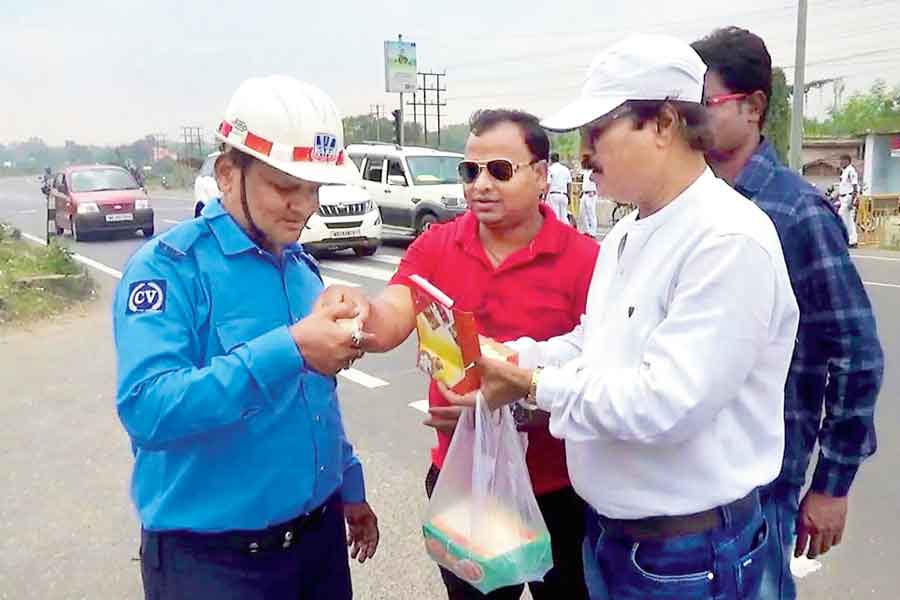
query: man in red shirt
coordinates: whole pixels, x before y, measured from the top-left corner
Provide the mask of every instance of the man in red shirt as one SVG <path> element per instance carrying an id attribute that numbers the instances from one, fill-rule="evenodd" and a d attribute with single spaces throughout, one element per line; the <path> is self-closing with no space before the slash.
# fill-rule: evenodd
<path id="1" fill-rule="evenodd" d="M 331 286 L 320 302 L 355 300 L 365 321 L 366 338 L 362 347 L 367 351 L 383 352 L 400 345 L 416 327 L 409 275 L 420 274 L 450 296 L 458 308 L 475 313 L 480 333 L 502 342 L 525 336 L 542 341 L 569 331 L 580 322 L 599 249 L 598 243 L 558 220 L 543 201 L 546 191 L 549 140 L 536 117 L 519 111 L 485 110 L 473 114 L 463 162 L 459 169 L 470 211 L 454 221 L 431 227 L 409 247 L 398 269 L 383 294 L 368 302 L 357 288 Z M 554 566 L 543 581 L 528 584 L 534 600 L 586 598 L 581 555 L 584 503 L 573 491 L 568 477 L 563 442 L 552 437 L 546 421 L 528 428 L 527 464 L 538 503 L 552 537 Z M 432 451 L 432 465 L 425 482 L 429 497 L 443 465 L 460 408 L 450 405 L 432 381 L 429 393 L 431 419 L 427 423 L 438 429 L 438 444 Z M 486 597 L 445 569 L 441 572 L 451 600 Z M 487 598 L 519 599 L 524 586 L 515 586 L 492 591 Z"/>

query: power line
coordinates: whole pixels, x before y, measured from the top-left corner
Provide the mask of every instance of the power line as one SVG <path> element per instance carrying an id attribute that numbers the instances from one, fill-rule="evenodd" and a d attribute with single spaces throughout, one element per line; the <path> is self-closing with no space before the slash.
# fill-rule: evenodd
<path id="1" fill-rule="evenodd" d="M 203 158 L 202 128 L 198 126 L 182 126 L 181 129 L 183 139 L 185 156 L 183 161 L 188 164 L 190 160 L 190 154 L 193 154 L 193 150 L 196 145 L 197 157 Z"/>
<path id="2" fill-rule="evenodd" d="M 835 57 L 813 61 L 806 62 L 806 67 L 815 66 L 825 64 L 841 63 L 856 58 L 875 55 L 892 52 L 896 52 L 900 51 L 900 47 L 892 47 L 849 54 L 839 57 Z M 787 66 L 783 66 L 784 69 L 793 69 L 796 65 L 789 65 Z"/>
<path id="3" fill-rule="evenodd" d="M 793 8 L 793 3 L 780 6 L 733 13 L 721 15 L 714 15 L 646 24 L 645 27 L 656 29 L 661 28 L 671 29 L 680 25 L 694 25 L 699 21 L 718 20 L 735 17 L 743 17 L 756 14 L 777 13 Z M 568 38 L 583 36 L 590 36 L 590 40 L 586 42 L 580 42 L 577 46 L 588 44 L 595 44 L 602 34 L 623 34 L 624 26 L 607 29 L 594 29 L 578 31 L 567 30 L 554 32 L 538 33 L 506 34 L 507 38 L 526 37 L 549 37 L 556 38 L 564 36 Z M 452 69 L 485 64 L 484 60 L 473 61 L 449 65 L 448 68 Z M 490 64 L 494 64 L 499 61 L 516 60 L 526 55 L 510 56 L 491 59 Z M 825 3 L 838 3 L 838 0 L 824 0 Z M 532 53 L 526 56 L 541 56 Z"/>
<path id="4" fill-rule="evenodd" d="M 441 108 L 447 106 L 446 97 L 442 103 L 440 94 L 447 91 L 447 86 L 441 87 L 441 78 L 446 76 L 446 72 L 439 73 L 433 72 L 418 72 L 417 75 L 422 77 L 422 84 L 417 91 L 413 93 L 413 100 L 406 105 L 413 107 L 413 111 L 414 123 L 418 124 L 418 115 L 417 108 L 422 107 L 424 142 L 428 144 L 428 108 L 433 106 L 436 110 L 436 114 L 431 116 L 436 116 L 437 120 L 437 142 L 439 147 L 441 142 L 440 136 L 441 124 Z M 429 101 L 429 97 L 428 92 L 433 92 L 436 98 L 434 101 Z M 434 83 L 433 87 L 429 87 L 428 82 L 430 77 L 434 77 Z M 422 100 L 418 101 L 418 95 L 420 91 L 422 95 Z"/>
<path id="5" fill-rule="evenodd" d="M 574 75 L 587 69 L 589 60 L 585 60 L 581 65 L 574 66 L 567 60 L 565 64 L 560 64 L 557 59 L 570 59 L 572 53 L 577 46 L 570 46 L 565 49 L 558 49 L 551 52 L 546 51 L 502 57 L 498 60 L 505 62 L 523 60 L 532 58 L 543 59 L 537 66 L 532 60 L 525 70 L 517 69 L 519 76 L 513 78 L 505 77 L 502 81 L 507 82 L 528 80 L 532 78 L 531 74 L 544 78 L 548 72 L 555 69 L 559 72 Z M 893 29 L 892 23 L 882 23 L 876 28 L 857 28 L 857 30 L 832 33 L 818 29 L 818 35 L 826 40 L 851 39 L 865 36 L 870 37 L 874 31 L 889 31 Z M 483 76 L 455 80 L 456 85 L 464 87 L 472 83 L 496 82 L 496 76 Z M 846 59 L 846 57 L 836 57 L 807 63 L 808 67 Z M 842 4 L 838 1 L 812 4 L 818 9 L 831 4 Z M 772 36 L 767 36 L 767 41 L 770 48 L 775 45 Z M 845 27 L 845 17 L 840 21 L 833 24 L 839 27 Z M 482 61 L 454 66 L 477 65 L 486 64 Z M 790 35 L 789 39 L 785 38 L 783 43 L 793 43 L 794 36 Z M 875 7 L 879 4 L 866 4 L 862 8 Z M 592 32 L 596 39 L 603 30 Z M 621 33 L 620 29 L 611 31 Z M 792 65 L 783 68 L 794 68 Z M 879 52 L 891 51 L 884 49 Z M 688 22 L 693 25 L 696 21 Z M 749 11 L 758 13 L 763 11 Z M 769 12 L 773 9 L 765 9 Z"/>
<path id="6" fill-rule="evenodd" d="M 562 49 L 558 48 L 551 52 L 535 52 L 493 58 L 489 61 L 479 60 L 448 65 L 447 69 L 456 69 L 474 66 L 491 66 L 501 63 L 533 58 L 567 55 L 573 51 L 588 46 L 595 48 L 598 41 L 605 34 L 622 35 L 625 31 L 625 24 L 619 27 L 611 29 L 595 29 L 578 32 L 568 31 L 534 35 L 547 35 L 551 37 L 565 36 L 569 38 L 581 36 L 590 36 L 591 40 L 581 41 Z M 706 21 L 721 21 L 725 19 L 740 18 L 758 14 L 781 13 L 794 8 L 794 4 L 790 3 L 780 6 L 733 13 L 672 21 L 653 23 L 647 23 L 644 27 L 650 30 L 656 30 L 663 29 L 666 33 L 680 26 L 690 26 L 694 28 L 698 23 Z M 847 3 L 843 0 L 824 0 L 813 5 L 819 8 L 831 6 L 842 6 Z M 507 37 L 515 37 L 514 33 Z"/>
<path id="7" fill-rule="evenodd" d="M 485 93 L 465 96 L 454 96 L 447 99 L 455 101 L 459 100 L 481 98 L 495 98 L 516 97 L 520 99 L 545 98 L 553 96 L 555 94 L 542 93 L 544 94 L 538 94 L 522 95 L 534 89 L 532 86 L 531 90 L 516 92 L 502 92 L 498 94 Z M 553 88 L 555 92 L 568 92 L 574 90 L 579 89 L 583 86 L 580 84 L 569 86 L 558 86 Z"/>

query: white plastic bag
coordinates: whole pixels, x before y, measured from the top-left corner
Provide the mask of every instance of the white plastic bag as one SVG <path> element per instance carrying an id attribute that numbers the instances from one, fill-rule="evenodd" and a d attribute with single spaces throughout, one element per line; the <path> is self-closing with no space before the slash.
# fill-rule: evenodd
<path id="1" fill-rule="evenodd" d="M 464 411 L 458 423 L 427 511 L 423 529 L 427 551 L 432 558 L 483 593 L 502 587 L 541 579 L 553 565 L 549 532 L 538 507 L 527 469 L 522 437 L 516 430 L 514 420 L 508 407 L 491 412 L 479 397 L 478 407 Z"/>

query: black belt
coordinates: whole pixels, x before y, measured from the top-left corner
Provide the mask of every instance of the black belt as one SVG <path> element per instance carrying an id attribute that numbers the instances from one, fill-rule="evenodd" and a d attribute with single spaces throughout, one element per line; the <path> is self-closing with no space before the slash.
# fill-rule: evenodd
<path id="1" fill-rule="evenodd" d="M 719 529 L 725 526 L 723 513 L 727 510 L 736 522 L 750 517 L 759 505 L 758 491 L 754 490 L 746 496 L 729 504 L 693 514 L 676 516 L 657 516 L 638 519 L 613 519 L 598 515 L 606 535 L 616 538 L 624 538 L 639 542 L 665 539 L 680 536 L 702 533 Z"/>
<path id="2" fill-rule="evenodd" d="M 255 553 L 264 551 L 290 548 L 304 531 L 318 525 L 329 510 L 336 510 L 339 497 L 336 493 L 320 506 L 312 511 L 298 516 L 288 521 L 260 530 L 243 531 L 239 530 L 227 531 L 219 533 L 201 533 L 185 531 L 174 531 L 160 532 L 165 537 L 175 537 L 188 544 L 213 548 L 228 549 L 239 552 Z"/>

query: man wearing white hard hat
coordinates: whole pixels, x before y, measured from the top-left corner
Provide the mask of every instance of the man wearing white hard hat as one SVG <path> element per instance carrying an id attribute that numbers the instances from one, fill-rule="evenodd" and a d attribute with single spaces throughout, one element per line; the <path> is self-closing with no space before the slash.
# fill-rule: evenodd
<path id="1" fill-rule="evenodd" d="M 633 36 L 603 51 L 592 64 L 581 96 L 542 124 L 553 131 L 581 129 L 584 167 L 591 169 L 599 193 L 638 207 L 611 230 L 600 251 L 581 325 L 570 334 L 539 343 L 524 338 L 511 343 L 519 352 L 519 367 L 482 358 L 483 395 L 493 407 L 522 398 L 523 404 L 551 412 L 550 433 L 566 440 L 568 467 L 575 490 L 590 504 L 584 552 L 586 579 L 592 598 L 638 599 L 757 598 L 768 536 L 756 489 L 778 475 L 784 443 L 783 391 L 799 315 L 776 231 L 764 213 L 712 174 L 703 159 L 712 139 L 702 99 L 705 65 L 688 45 L 668 36 Z"/>
<path id="2" fill-rule="evenodd" d="M 362 469 L 345 434 L 337 401 L 334 375 L 362 354 L 360 334 L 338 322 L 356 317 L 355 308 L 340 304 L 312 310 L 323 286 L 317 265 L 297 242 L 308 218 L 317 208 L 320 185 L 352 181 L 358 174 L 344 151 L 341 119 L 331 99 L 316 87 L 281 76 L 246 80 L 235 93 L 216 132 L 225 149 L 214 169 L 222 197 L 208 204 L 200 217 L 179 225 L 144 245 L 128 263 L 116 293 L 113 310 L 118 367 L 117 412 L 132 442 L 135 463 L 131 492 L 142 525 L 141 558 L 145 597 L 149 600 L 183 598 L 351 599 L 348 551 L 361 562 L 374 555 L 379 537 L 376 518 L 366 501 Z"/>

